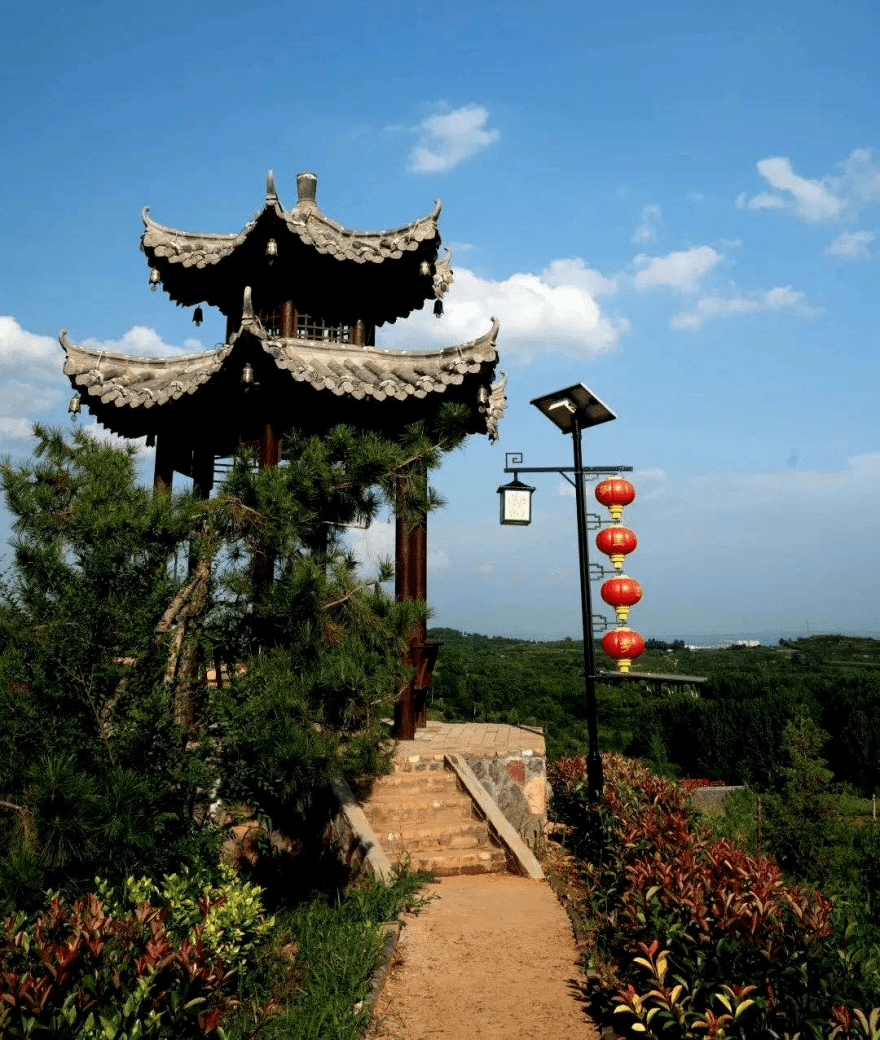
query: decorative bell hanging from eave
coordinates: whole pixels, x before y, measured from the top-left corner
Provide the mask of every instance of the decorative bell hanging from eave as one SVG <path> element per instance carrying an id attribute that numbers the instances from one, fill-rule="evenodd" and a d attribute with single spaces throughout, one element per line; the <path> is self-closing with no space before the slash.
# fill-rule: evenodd
<path id="1" fill-rule="evenodd" d="M 642 654 L 645 648 L 641 635 L 628 627 L 619 627 L 607 633 L 603 636 L 601 644 L 604 652 L 616 662 L 617 671 L 625 674 L 630 671 L 632 660 Z"/>
<path id="2" fill-rule="evenodd" d="M 203 313 L 201 306 L 197 306 L 194 311 L 192 319 L 194 323 L 198 328 L 202 323 L 204 318 Z"/>
<path id="3" fill-rule="evenodd" d="M 158 269 L 152 267 L 149 277 L 149 282 L 151 290 L 155 292 L 157 289 L 161 279 Z"/>
<path id="4" fill-rule="evenodd" d="M 600 593 L 603 600 L 614 608 L 619 624 L 625 624 L 628 618 L 630 608 L 642 599 L 642 589 L 638 582 L 625 575 L 616 575 L 603 583 L 600 589 Z"/>
<path id="5" fill-rule="evenodd" d="M 241 374 L 241 383 L 247 391 L 254 384 L 254 373 L 251 365 L 248 361 L 243 367 Z"/>
<path id="6" fill-rule="evenodd" d="M 598 549 L 610 557 L 612 564 L 617 571 L 622 568 L 624 557 L 637 548 L 637 539 L 635 533 L 629 528 L 620 524 L 613 524 L 600 530 L 597 534 L 595 540 Z"/>
<path id="7" fill-rule="evenodd" d="M 79 394 L 74 394 L 69 403 L 68 408 L 68 412 L 71 418 L 71 421 L 76 422 L 78 416 L 81 410 L 81 400 Z"/>
<path id="8" fill-rule="evenodd" d="M 531 521 L 531 496 L 536 489 L 519 481 L 517 474 L 514 474 L 514 480 L 508 484 L 500 486 L 497 491 L 500 496 L 500 524 L 505 525 L 528 525 Z"/>
<path id="9" fill-rule="evenodd" d="M 629 481 L 621 477 L 612 477 L 604 480 L 597 484 L 594 491 L 597 501 L 608 508 L 614 521 L 618 522 L 622 515 L 624 507 L 632 503 L 636 496 L 635 488 Z"/>
<path id="10" fill-rule="evenodd" d="M 269 239 L 266 246 L 266 254 L 267 262 L 269 266 L 273 265 L 274 261 L 278 254 L 277 242 L 273 239 Z"/>

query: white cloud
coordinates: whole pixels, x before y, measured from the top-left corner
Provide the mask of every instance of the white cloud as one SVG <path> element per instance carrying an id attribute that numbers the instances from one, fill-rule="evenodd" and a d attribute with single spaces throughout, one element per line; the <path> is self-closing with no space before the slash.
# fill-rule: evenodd
<path id="1" fill-rule="evenodd" d="M 880 165 L 876 162 L 871 149 L 861 148 L 852 151 L 846 160 L 838 164 L 838 172 L 814 179 L 805 178 L 795 173 L 789 158 L 780 156 L 761 159 L 757 164 L 758 171 L 775 193 L 762 192 L 750 197 L 743 193 L 738 196 L 736 203 L 738 207 L 756 210 L 789 208 L 799 217 L 807 222 L 818 223 L 851 214 L 862 206 L 880 200 Z"/>
<path id="2" fill-rule="evenodd" d="M 451 562 L 447 553 L 442 549 L 438 549 L 433 551 L 429 550 L 427 556 L 427 566 L 429 571 L 432 572 L 447 570 L 451 567 Z"/>
<path id="3" fill-rule="evenodd" d="M 703 203 L 705 200 L 705 195 L 701 192 L 689 190 L 686 196 L 689 201 L 699 204 Z"/>
<path id="4" fill-rule="evenodd" d="M 762 192 L 748 199 L 744 192 L 739 194 L 736 200 L 736 206 L 739 208 L 747 208 L 753 210 L 777 209 L 784 208 L 786 204 L 784 199 L 780 196 Z"/>
<path id="5" fill-rule="evenodd" d="M 859 454 L 851 457 L 847 460 L 847 470 L 862 474 L 867 473 L 880 473 L 880 451 L 874 451 Z"/>
<path id="6" fill-rule="evenodd" d="M 427 173 L 447 172 L 466 159 L 499 140 L 501 131 L 487 128 L 488 110 L 483 106 L 471 104 L 446 112 L 437 113 L 424 119 L 419 125 L 420 139 L 411 152 L 409 169 L 414 172 Z"/>
<path id="7" fill-rule="evenodd" d="M 862 148 L 853 150 L 847 160 L 840 164 L 841 173 L 828 179 L 836 191 L 850 200 L 851 205 L 859 206 L 871 203 L 880 199 L 880 165 L 874 159 L 871 149 Z"/>
<path id="8" fill-rule="evenodd" d="M 633 480 L 650 481 L 661 481 L 667 478 L 666 471 L 660 467 L 647 467 L 635 471 L 632 478 Z"/>
<path id="9" fill-rule="evenodd" d="M 814 316 L 821 312 L 806 303 L 806 295 L 802 292 L 793 290 L 791 286 L 778 287 L 755 294 L 726 297 L 714 293 L 699 300 L 692 311 L 679 313 L 672 318 L 670 324 L 673 329 L 695 329 L 700 327 L 706 319 L 717 317 L 748 314 L 757 312 L 787 309 L 801 316 L 808 317 Z"/>
<path id="10" fill-rule="evenodd" d="M 576 259 L 556 261 L 540 274 L 516 273 L 501 281 L 486 279 L 465 268 L 456 268 L 453 288 L 444 304 L 444 317 L 438 322 L 427 309 L 413 314 L 406 322 L 383 327 L 379 335 L 382 346 L 414 349 L 437 346 L 450 346 L 471 340 L 485 331 L 492 316 L 497 316 L 501 324 L 499 346 L 503 357 L 530 361 L 537 353 L 550 352 L 582 358 L 612 352 L 621 336 L 630 330 L 627 319 L 607 316 L 593 297 L 600 292 L 611 292 L 615 283 Z"/>
<path id="11" fill-rule="evenodd" d="M 699 289 L 699 279 L 720 262 L 724 256 L 709 246 L 698 246 L 682 251 L 675 251 L 660 257 L 650 257 L 643 254 L 635 257 L 633 262 L 640 268 L 634 276 L 634 287 L 639 291 L 662 286 L 670 287 L 689 292 Z"/>
<path id="12" fill-rule="evenodd" d="M 182 348 L 165 342 L 154 329 L 144 326 L 134 326 L 118 340 L 100 340 L 91 338 L 80 341 L 81 345 L 92 349 L 138 356 L 165 357 L 196 352 L 204 349 L 200 341 L 196 339 L 186 339 Z"/>
<path id="13" fill-rule="evenodd" d="M 53 382 L 25 382 L 11 378 L 2 384 L 3 409 L 6 415 L 17 416 L 38 414 L 62 402 L 66 397 L 67 387 L 66 380 L 54 374 Z"/>
<path id="14" fill-rule="evenodd" d="M 17 375 L 40 376 L 57 376 L 63 360 L 63 352 L 54 337 L 35 334 L 23 329 L 16 319 L 8 315 L 0 316 L 0 372 L 6 372 Z"/>
<path id="15" fill-rule="evenodd" d="M 648 204 L 642 208 L 640 223 L 636 229 L 632 237 L 632 242 L 638 244 L 653 241 L 657 236 L 657 225 L 662 215 L 661 207 L 655 204 Z"/>
<path id="16" fill-rule="evenodd" d="M 20 441 L 32 439 L 32 421 L 26 418 L 18 418 L 2 417 L 0 420 L 0 440 L 16 440 Z"/>
<path id="17" fill-rule="evenodd" d="M 542 272 L 542 277 L 550 286 L 557 287 L 565 285 L 579 287 L 592 296 L 611 295 L 617 291 L 618 283 L 616 278 L 603 276 L 599 271 L 587 267 L 582 258 L 556 259 Z"/>
<path id="18" fill-rule="evenodd" d="M 866 259 L 870 256 L 869 247 L 877 235 L 877 231 L 860 230 L 858 231 L 844 231 L 831 242 L 826 250 L 827 254 L 840 259 Z"/>

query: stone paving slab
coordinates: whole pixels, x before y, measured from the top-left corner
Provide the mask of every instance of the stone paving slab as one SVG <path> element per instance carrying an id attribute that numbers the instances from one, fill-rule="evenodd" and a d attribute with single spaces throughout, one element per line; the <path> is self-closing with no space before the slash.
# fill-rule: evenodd
<path id="1" fill-rule="evenodd" d="M 399 741 L 395 755 L 395 762 L 409 762 L 427 760 L 441 760 L 445 754 L 478 755 L 488 757 L 505 757 L 513 755 L 545 755 L 545 742 L 543 733 L 539 728 L 496 724 L 474 723 L 445 723 L 430 720 L 425 728 L 416 729 L 415 739 L 411 741 Z"/>

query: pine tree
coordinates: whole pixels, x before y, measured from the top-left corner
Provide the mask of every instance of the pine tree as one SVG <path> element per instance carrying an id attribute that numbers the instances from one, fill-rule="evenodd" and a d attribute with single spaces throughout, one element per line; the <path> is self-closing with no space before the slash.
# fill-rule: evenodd
<path id="1" fill-rule="evenodd" d="M 379 770 L 383 723 L 410 672 L 401 662 L 407 632 L 426 617 L 423 604 L 394 602 L 381 586 L 393 575 L 390 563 L 365 576 L 345 546 L 343 532 L 356 518 L 371 520 L 383 502 L 396 502 L 413 518 L 439 504 L 436 496 L 413 473 L 433 467 L 462 440 L 463 417 L 452 407 L 428 425 L 411 426 L 396 440 L 341 426 L 321 438 L 290 433 L 283 465 L 257 472 L 245 450 L 214 498 L 203 502 L 187 494 L 156 495 L 137 484 L 134 449 L 110 447 L 77 430 L 70 436 L 38 426 L 35 456 L 24 465 L 0 464 L 0 485 L 14 520 L 13 565 L 0 594 L 0 882 L 8 904 L 32 902 L 47 884 L 78 889 L 99 870 L 103 876 L 176 869 L 182 860 L 209 857 L 217 836 L 198 807 L 210 792 L 228 800 L 247 800 L 256 810 L 293 826 L 334 774 Z M 216 659 L 227 663 L 222 690 L 207 685 L 206 667 Z"/>

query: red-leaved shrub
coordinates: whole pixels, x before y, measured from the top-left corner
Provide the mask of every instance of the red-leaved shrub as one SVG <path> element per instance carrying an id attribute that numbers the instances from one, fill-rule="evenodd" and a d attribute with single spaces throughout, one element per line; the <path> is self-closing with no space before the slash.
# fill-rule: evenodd
<path id="1" fill-rule="evenodd" d="M 237 1006 L 233 988 L 234 972 L 227 972 L 222 959 L 201 940 L 201 925 L 194 929 L 191 937 L 175 942 L 165 926 L 168 911 L 143 903 L 130 918 L 108 917 L 99 898 L 91 895 L 68 906 L 55 897 L 48 909 L 29 922 L 22 913 L 7 919 L 0 934 L 0 1037 L 49 1036 L 60 1039 L 86 1036 L 195 1038 L 216 1032 L 222 1014 Z M 199 908 L 206 917 L 213 903 L 206 894 Z"/>
<path id="2" fill-rule="evenodd" d="M 802 1035 L 877 1038 L 868 1028 L 873 1019 L 846 1006 L 859 999 L 859 981 L 843 935 L 835 926 L 832 902 L 813 889 L 786 883 L 778 866 L 768 858 L 748 854 L 693 820 L 683 788 L 618 755 L 603 755 L 606 785 L 600 806 L 587 804 L 585 764 L 581 756 L 548 765 L 555 812 L 573 828 L 574 846 L 581 853 L 581 877 L 588 891 L 583 916 L 593 921 L 598 949 L 616 965 L 616 1009 L 635 1031 L 650 1037 L 765 1037 Z"/>

